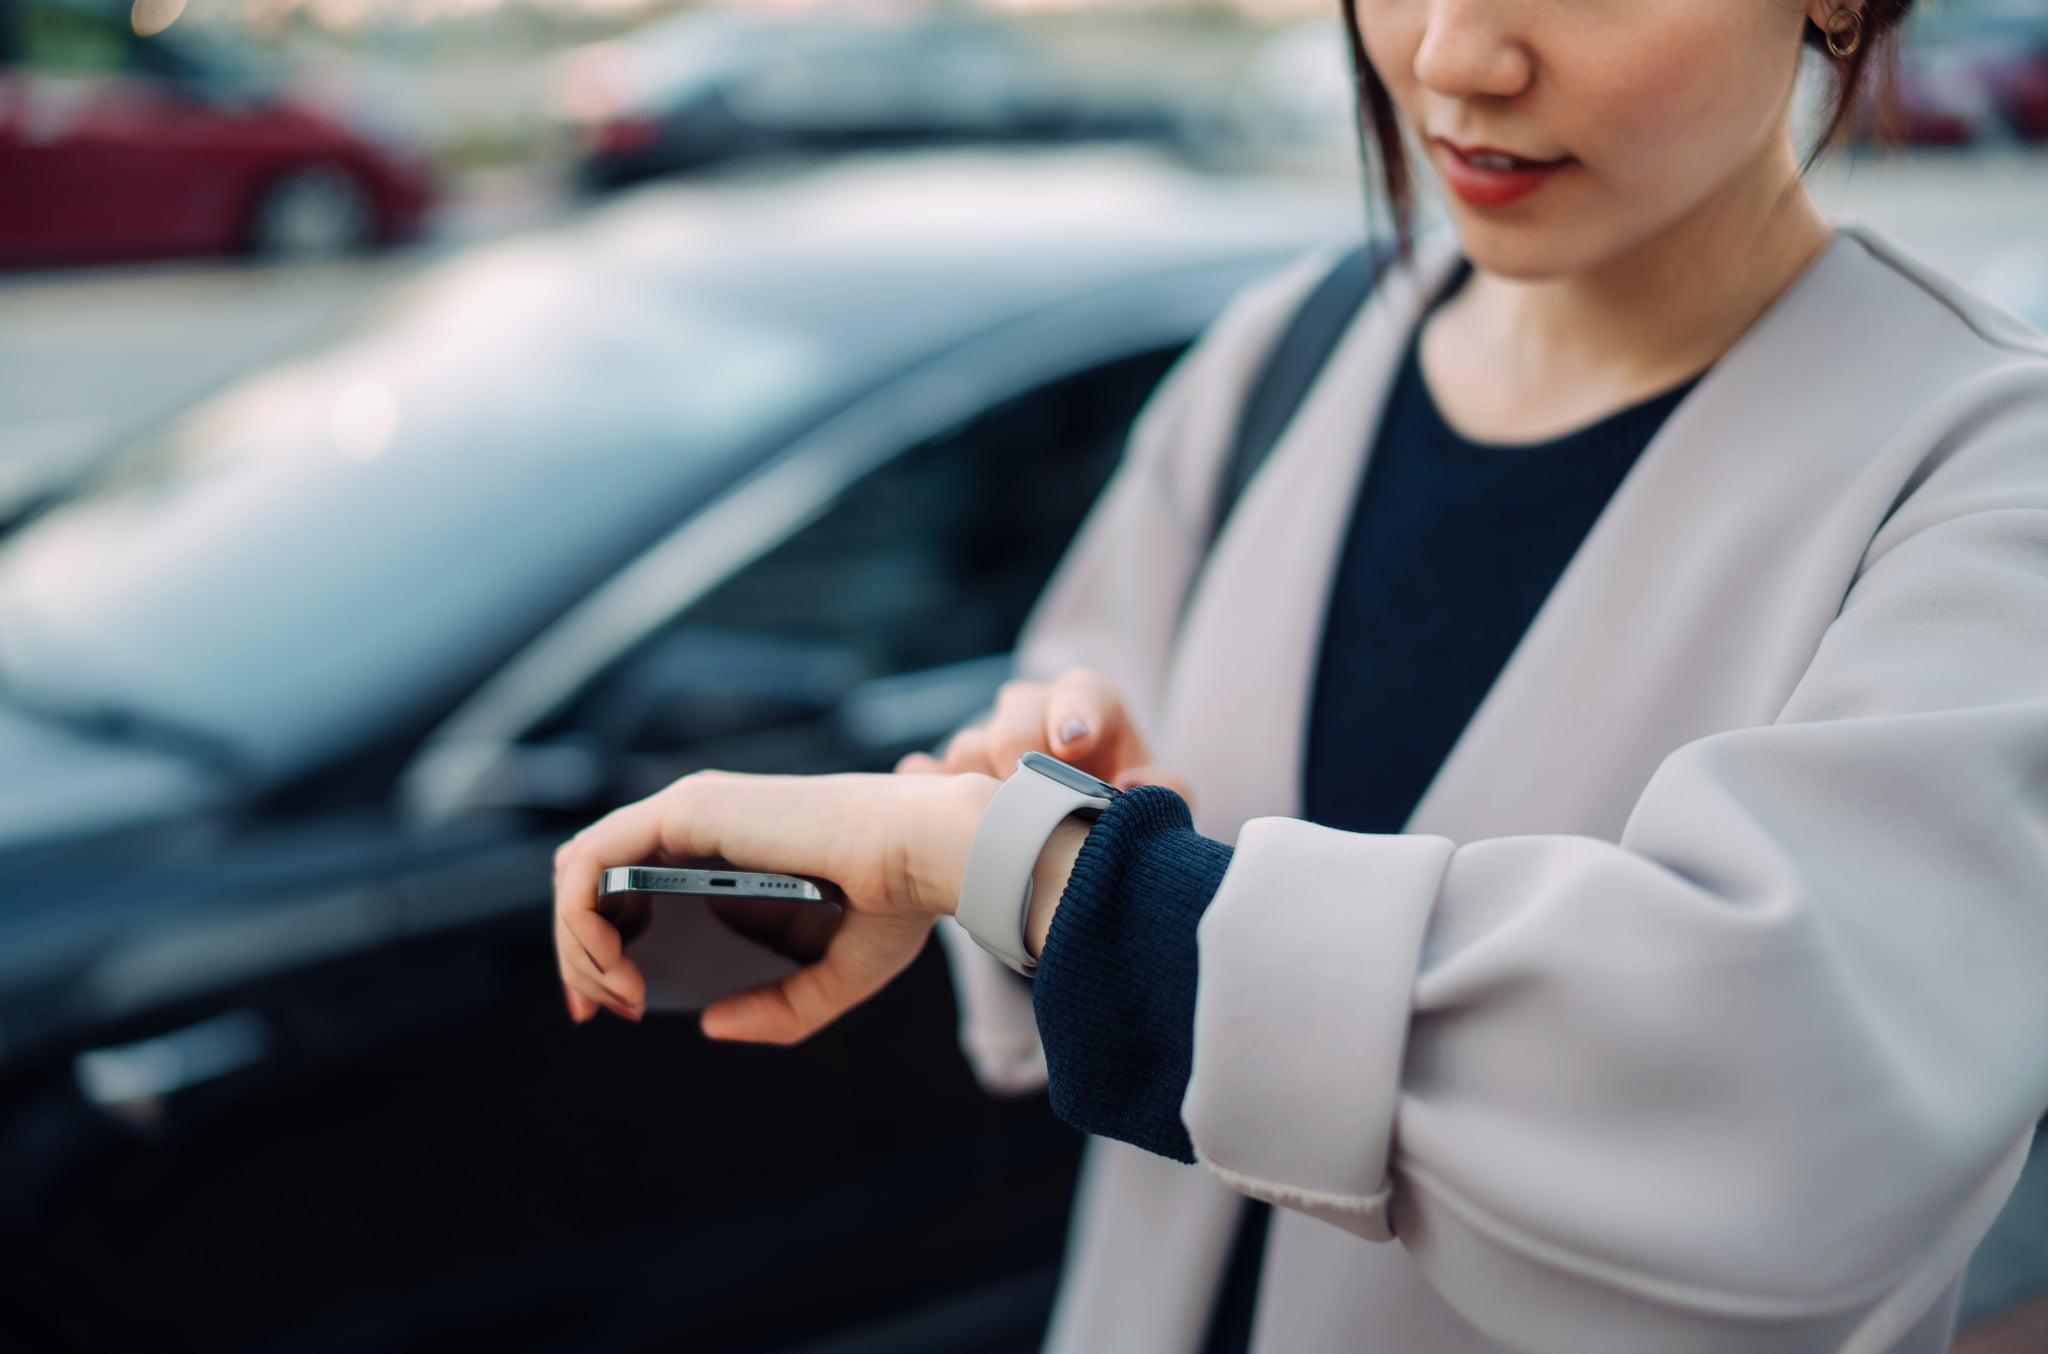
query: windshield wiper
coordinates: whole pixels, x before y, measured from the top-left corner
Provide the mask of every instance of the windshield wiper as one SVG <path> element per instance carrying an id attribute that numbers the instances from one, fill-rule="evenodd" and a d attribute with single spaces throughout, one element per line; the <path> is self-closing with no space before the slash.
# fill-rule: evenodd
<path id="1" fill-rule="evenodd" d="M 25 692 L 0 675 L 0 703 L 43 723 L 93 742 L 160 750 L 229 778 L 239 777 L 245 760 L 237 747 L 216 733 L 166 716 L 109 701 L 60 701 Z"/>

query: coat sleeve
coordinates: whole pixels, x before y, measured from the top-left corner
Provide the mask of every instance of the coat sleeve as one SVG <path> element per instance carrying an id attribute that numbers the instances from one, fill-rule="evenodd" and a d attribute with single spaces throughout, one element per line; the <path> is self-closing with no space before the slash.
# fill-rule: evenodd
<path id="1" fill-rule="evenodd" d="M 1216 898 L 1201 920 L 1193 1068 L 1182 1110 L 1198 1159 L 1235 1188 L 1376 1240 L 1398 1236 L 1435 1287 L 1469 1320 L 1511 1347 L 1562 1352 L 1863 1349 L 1887 1295 L 1957 1272 L 2007 1194 L 2048 1096 L 2048 370 L 2034 362 L 1987 377 L 1980 422 L 1929 459 L 1873 539 L 1839 611 L 1777 719 L 1679 746 L 1655 769 L 1616 842 L 1565 834 L 1453 842 L 1440 836 L 1355 834 L 1272 817 L 1247 823 Z"/>
<path id="2" fill-rule="evenodd" d="M 1117 468 L 1093 505 L 1022 628 L 1015 650 L 1017 677 L 1044 682 L 1077 665 L 1097 668 L 1122 691 L 1140 730 L 1155 728 L 1179 613 L 1200 557 L 1216 476 L 1247 380 L 1302 297 L 1330 266 L 1332 252 L 1316 251 L 1241 292 L 1164 377 L 1136 419 Z M 984 952 L 948 917 L 936 926 L 953 975 L 961 1046 L 983 1087 L 1011 1095 L 1043 1087 L 1047 1077 L 1028 984 Z"/>

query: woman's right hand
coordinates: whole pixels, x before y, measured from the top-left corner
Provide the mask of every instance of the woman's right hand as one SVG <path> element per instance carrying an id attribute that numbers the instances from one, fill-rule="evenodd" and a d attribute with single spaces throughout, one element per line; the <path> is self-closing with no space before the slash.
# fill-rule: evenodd
<path id="1" fill-rule="evenodd" d="M 1132 723 L 1120 693 L 1106 677 L 1090 668 L 1073 668 L 1048 683 L 1012 679 L 1001 687 L 996 705 L 987 721 L 957 731 L 939 759 L 925 753 L 909 753 L 894 768 L 900 773 L 979 773 L 1005 779 L 1016 770 L 1018 759 L 1026 750 L 1043 752 L 1124 789 L 1143 784 L 1165 785 L 1193 804 L 1193 793 L 1184 776 L 1155 766 L 1144 741 Z"/>

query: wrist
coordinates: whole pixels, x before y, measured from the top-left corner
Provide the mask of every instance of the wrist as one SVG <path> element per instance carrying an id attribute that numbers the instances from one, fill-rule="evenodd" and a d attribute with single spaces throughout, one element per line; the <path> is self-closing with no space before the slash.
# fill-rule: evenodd
<path id="1" fill-rule="evenodd" d="M 915 778 L 927 783 L 931 798 L 918 806 L 918 822 L 912 826 L 920 845 L 907 854 L 908 890 L 918 910 L 940 916 L 956 913 L 970 847 L 982 817 L 1001 783 L 996 778 L 976 772 L 954 775 L 928 775 Z"/>
<path id="2" fill-rule="evenodd" d="M 1032 897 L 1024 925 L 1026 951 L 1034 961 L 1040 957 L 1053 918 L 1079 855 L 1093 825 L 1090 819 L 1071 814 L 1054 829 L 1034 866 Z"/>

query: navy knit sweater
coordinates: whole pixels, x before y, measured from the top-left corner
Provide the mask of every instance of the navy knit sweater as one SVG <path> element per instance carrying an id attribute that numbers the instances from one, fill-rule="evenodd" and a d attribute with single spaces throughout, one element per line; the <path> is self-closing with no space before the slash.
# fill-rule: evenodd
<path id="1" fill-rule="evenodd" d="M 1323 634 L 1305 755 L 1303 802 L 1308 821 L 1353 832 L 1398 833 L 1592 524 L 1657 428 L 1699 377 L 1544 443 L 1502 446 L 1472 442 L 1446 424 L 1423 380 L 1412 335 L 1387 402 L 1339 560 Z M 1086 839 L 1044 945 L 1033 983 L 1034 1008 L 1048 1062 L 1052 1107 L 1068 1124 L 1188 1163 L 1194 1154 L 1179 1112 L 1191 1070 L 1197 962 L 1195 928 L 1229 866 L 1233 848 L 1195 832 L 1185 804 L 1169 790 L 1145 786 L 1113 801 Z M 1246 1349 L 1268 1207 L 1253 1203 L 1240 1226 L 1209 1331 L 1209 1354 Z M 1470 276 L 1462 261 L 1437 304 Z"/>

